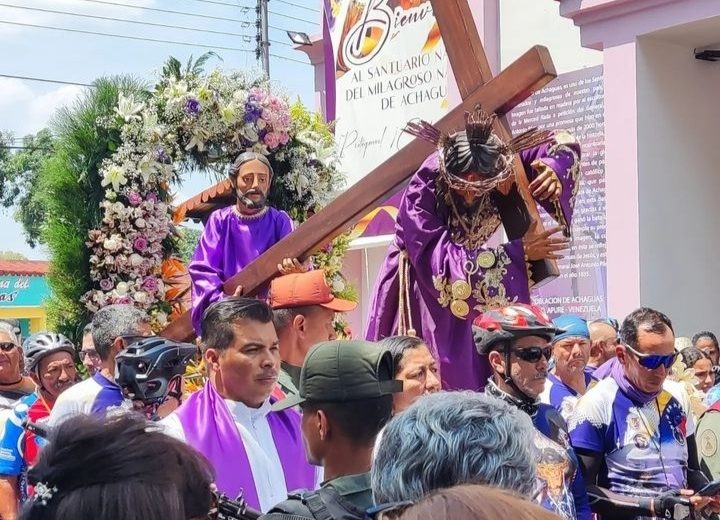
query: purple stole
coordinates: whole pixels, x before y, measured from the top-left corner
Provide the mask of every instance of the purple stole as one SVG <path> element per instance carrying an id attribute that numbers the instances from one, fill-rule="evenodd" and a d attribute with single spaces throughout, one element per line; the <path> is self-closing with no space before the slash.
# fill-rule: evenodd
<path id="1" fill-rule="evenodd" d="M 219 490 L 233 498 L 242 493 L 248 505 L 259 510 L 260 506 L 253 476 L 246 451 L 239 432 L 226 404 L 208 381 L 204 388 L 192 394 L 176 412 L 182 425 L 187 443 L 205 456 L 211 463 L 216 474 L 216 484 Z M 283 469 L 287 491 L 314 489 L 316 477 L 315 467 L 307 463 L 300 425 L 300 416 L 295 410 L 290 409 L 280 412 L 270 412 L 267 417 L 275 444 Z"/>

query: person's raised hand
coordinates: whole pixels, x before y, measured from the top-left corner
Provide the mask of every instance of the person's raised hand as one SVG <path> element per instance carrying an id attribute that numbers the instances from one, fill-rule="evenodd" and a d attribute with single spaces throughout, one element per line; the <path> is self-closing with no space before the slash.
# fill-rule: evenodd
<path id="1" fill-rule="evenodd" d="M 280 274 L 284 275 L 298 273 L 302 273 L 307 272 L 307 268 L 302 264 L 301 264 L 297 258 L 285 258 L 277 267 Z"/>

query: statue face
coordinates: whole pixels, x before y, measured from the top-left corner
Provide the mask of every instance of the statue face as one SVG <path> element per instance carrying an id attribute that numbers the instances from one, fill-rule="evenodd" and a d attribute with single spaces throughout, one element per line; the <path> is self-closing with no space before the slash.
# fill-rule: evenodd
<path id="1" fill-rule="evenodd" d="M 265 205 L 270 186 L 271 179 L 271 175 L 267 166 L 258 160 L 252 160 L 242 164 L 238 169 L 236 173 L 235 180 L 236 193 L 241 203 L 251 209 L 260 209 Z"/>
<path id="2" fill-rule="evenodd" d="M 466 206 L 471 206 L 476 199 L 477 195 L 475 191 L 470 190 L 466 189 L 454 189 L 453 191 L 460 197 Z M 481 178 L 479 174 L 475 172 L 470 172 L 462 175 L 463 179 L 469 182 L 478 182 Z"/>

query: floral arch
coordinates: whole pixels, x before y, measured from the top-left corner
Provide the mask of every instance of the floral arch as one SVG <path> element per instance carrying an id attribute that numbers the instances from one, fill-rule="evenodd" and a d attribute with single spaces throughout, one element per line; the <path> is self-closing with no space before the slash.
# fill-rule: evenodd
<path id="1" fill-rule="evenodd" d="M 116 89 L 118 95 L 95 120 L 97 135 L 111 136 L 106 153 L 97 162 L 95 176 L 88 180 L 98 192 L 100 212 L 95 226 L 87 226 L 85 242 L 89 283 L 80 299 L 86 311 L 93 313 L 103 306 L 115 303 L 131 303 L 150 312 L 156 329 L 161 329 L 173 315 L 173 301 L 179 294 L 168 291 L 163 276 L 163 267 L 178 265 L 174 257 L 180 237 L 172 220 L 171 191 L 186 175 L 202 173 L 225 177 L 227 166 L 240 151 L 250 149 L 267 155 L 276 172 L 269 200 L 274 207 L 287 211 L 295 221 L 301 222 L 332 199 L 344 182 L 336 161 L 332 132 L 319 115 L 307 111 L 299 102 L 292 104 L 264 80 L 250 78 L 239 72 L 224 73 L 218 69 L 206 74 L 202 67 L 209 55 L 183 67 L 174 57 L 167 61 L 153 89 Z M 336 293 L 348 298 L 354 298 L 353 289 L 344 282 L 340 270 L 349 239 L 341 237 L 314 258 L 315 267 L 325 269 Z M 76 110 L 64 114 L 65 123 L 84 116 Z M 55 320 L 76 319 L 55 311 Z M 56 280 L 63 265 L 55 265 Z M 61 330 L 63 323 L 54 323 Z"/>

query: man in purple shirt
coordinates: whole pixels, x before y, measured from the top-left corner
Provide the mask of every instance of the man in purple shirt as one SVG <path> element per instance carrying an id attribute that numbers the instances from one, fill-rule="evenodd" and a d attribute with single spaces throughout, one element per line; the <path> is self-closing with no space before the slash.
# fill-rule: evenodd
<path id="1" fill-rule="evenodd" d="M 287 235 L 293 231 L 293 222 L 287 213 L 268 206 L 267 200 L 274 172 L 269 161 L 264 155 L 253 152 L 244 152 L 238 156 L 230 168 L 229 174 L 237 199 L 236 204 L 215 211 L 209 217 L 188 268 L 191 279 L 192 308 L 191 313 L 194 330 L 199 336 L 203 313 L 210 304 L 224 297 L 223 284 Z M 282 275 L 302 271 L 302 267 L 296 260 L 286 259 L 278 268 Z M 241 295 L 242 288 L 236 294 Z"/>

